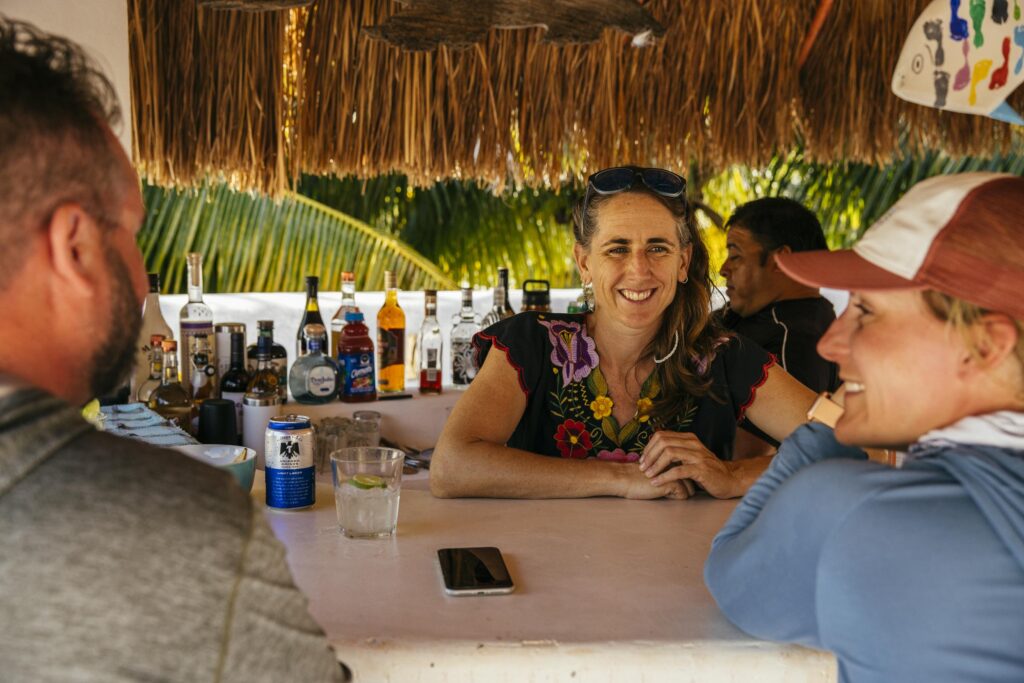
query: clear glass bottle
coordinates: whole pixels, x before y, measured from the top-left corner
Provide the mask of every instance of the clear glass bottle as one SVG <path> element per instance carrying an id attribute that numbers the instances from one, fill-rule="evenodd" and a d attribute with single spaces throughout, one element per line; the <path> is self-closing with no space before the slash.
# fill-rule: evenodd
<path id="1" fill-rule="evenodd" d="M 150 356 L 148 365 L 149 371 L 148 377 L 138 388 L 136 394 L 136 401 L 148 404 L 149 399 L 153 392 L 162 382 L 163 354 L 162 343 L 166 337 L 160 334 L 153 334 L 150 338 L 149 349 L 150 347 Z"/>
<path id="2" fill-rule="evenodd" d="M 146 401 L 138 396 L 139 388 L 148 381 L 151 357 L 154 350 L 161 356 L 162 367 L 162 350 L 159 346 L 154 348 L 150 342 L 153 335 L 159 335 L 164 339 L 173 339 L 173 332 L 161 312 L 159 301 L 160 291 L 160 279 L 158 273 L 149 273 L 149 292 L 145 300 L 143 318 L 135 354 L 135 362 L 131 380 L 131 394 L 133 400 Z"/>
<path id="3" fill-rule="evenodd" d="M 405 315 L 398 303 L 398 293 L 395 272 L 385 270 L 385 303 L 377 315 L 378 390 L 382 393 L 395 393 L 405 391 Z"/>
<path id="4" fill-rule="evenodd" d="M 425 309 L 424 320 L 420 329 L 417 345 L 420 353 L 420 376 L 419 389 L 420 393 L 428 393 L 439 394 L 442 390 L 442 370 L 443 340 L 439 322 L 437 318 L 437 290 L 425 290 Z"/>
<path id="5" fill-rule="evenodd" d="M 467 286 L 463 286 L 461 291 L 462 295 L 462 305 L 458 320 L 452 330 L 451 335 L 452 383 L 457 388 L 464 388 L 470 384 L 477 371 L 472 346 L 472 338 L 481 328 L 479 319 L 473 308 L 473 290 Z"/>
<path id="6" fill-rule="evenodd" d="M 165 339 L 162 343 L 163 357 L 163 375 L 161 385 L 154 389 L 149 399 L 149 407 L 155 412 L 188 433 L 192 433 L 192 423 L 195 412 L 193 403 L 186 389 L 179 381 L 177 347 L 177 342 Z"/>
<path id="7" fill-rule="evenodd" d="M 251 377 L 256 371 L 258 358 L 258 338 L 266 337 L 270 340 L 271 356 L 271 362 L 278 375 L 278 389 L 282 403 L 287 403 L 287 361 L 288 357 L 285 347 L 273 340 L 274 322 L 270 320 L 259 320 L 257 324 L 257 343 L 251 344 L 247 349 L 248 369 Z"/>
<path id="8" fill-rule="evenodd" d="M 509 283 L 509 269 L 506 267 L 500 267 L 498 270 L 498 287 L 502 288 L 505 292 L 505 310 L 507 314 L 506 317 L 516 314 L 510 303 L 511 295 L 511 291 Z"/>
<path id="9" fill-rule="evenodd" d="M 280 396 L 280 378 L 276 367 L 273 363 L 273 349 L 274 343 L 270 335 L 262 335 L 257 339 L 256 350 L 256 360 L 255 369 L 250 378 L 246 391 L 245 398 L 271 399 L 275 395 Z"/>
<path id="10" fill-rule="evenodd" d="M 296 359 L 307 353 L 308 349 L 304 331 L 308 324 L 318 324 L 323 326 L 324 322 L 320 310 L 318 300 L 318 292 L 319 278 L 315 276 L 307 276 L 305 280 L 306 290 L 306 298 L 305 309 L 296 334 Z"/>
<path id="11" fill-rule="evenodd" d="M 495 287 L 494 292 L 494 299 L 492 308 L 484 318 L 481 324 L 482 328 L 485 329 L 495 323 L 512 316 L 506 307 L 506 291 L 500 287 Z"/>
<path id="12" fill-rule="evenodd" d="M 323 353 L 327 340 L 326 330 L 322 324 L 309 324 L 304 329 L 303 333 L 307 340 L 308 352 L 295 360 L 289 374 L 289 387 L 294 400 L 303 404 L 324 404 L 337 399 L 339 380 L 338 366 L 332 358 Z"/>
<path id="13" fill-rule="evenodd" d="M 203 300 L 202 255 L 194 252 L 187 255 L 188 289 L 188 301 L 180 310 L 180 360 L 181 376 L 186 386 L 190 384 L 194 369 L 191 362 L 197 352 L 197 339 L 201 337 L 206 339 L 206 348 L 210 350 L 207 359 L 216 370 L 216 358 L 213 357 L 215 345 L 213 319 L 213 311 Z"/>
<path id="14" fill-rule="evenodd" d="M 345 314 L 349 312 L 359 312 L 355 297 L 356 289 L 354 273 L 346 271 L 341 274 L 341 303 L 331 320 L 330 327 L 331 338 L 329 355 L 337 358 L 339 353 L 339 345 L 342 331 L 345 325 Z"/>
<path id="15" fill-rule="evenodd" d="M 220 386 L 222 398 L 230 400 L 235 404 L 236 418 L 236 426 L 238 434 L 238 443 L 241 443 L 242 426 L 242 409 L 244 396 L 251 378 L 245 364 L 245 334 L 240 332 L 231 332 L 230 337 L 230 365 L 221 380 Z"/>

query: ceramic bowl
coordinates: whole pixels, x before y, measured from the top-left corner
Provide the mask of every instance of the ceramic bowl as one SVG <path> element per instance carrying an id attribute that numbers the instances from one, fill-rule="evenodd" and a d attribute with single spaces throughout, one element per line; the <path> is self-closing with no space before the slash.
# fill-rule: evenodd
<path id="1" fill-rule="evenodd" d="M 236 479 L 241 487 L 247 492 L 251 491 L 256 467 L 257 455 L 256 451 L 241 446 L 204 444 L 177 446 L 174 449 L 203 462 L 229 471 Z M 244 459 L 238 459 L 244 452 Z"/>

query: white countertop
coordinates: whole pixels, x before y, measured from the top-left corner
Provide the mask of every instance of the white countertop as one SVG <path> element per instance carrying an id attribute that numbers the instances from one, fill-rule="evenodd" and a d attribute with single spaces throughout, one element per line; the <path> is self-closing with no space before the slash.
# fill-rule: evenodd
<path id="1" fill-rule="evenodd" d="M 331 485 L 319 482 L 315 508 L 294 512 L 266 511 L 273 530 L 285 544 L 296 582 L 310 598 L 310 610 L 357 681 L 547 681 L 835 681 L 835 662 L 830 654 L 751 639 L 727 622 L 703 585 L 702 568 L 714 533 L 724 522 L 736 503 L 701 497 L 687 501 L 633 501 L 611 498 L 576 500 L 526 501 L 474 499 L 442 500 L 430 496 L 426 475 L 416 475 L 403 482 L 397 537 L 383 541 L 346 539 L 338 533 Z M 448 597 L 443 591 L 436 555 L 438 547 L 499 546 L 516 583 L 516 592 L 505 596 Z M 262 473 L 258 473 L 252 496 L 263 502 Z"/>

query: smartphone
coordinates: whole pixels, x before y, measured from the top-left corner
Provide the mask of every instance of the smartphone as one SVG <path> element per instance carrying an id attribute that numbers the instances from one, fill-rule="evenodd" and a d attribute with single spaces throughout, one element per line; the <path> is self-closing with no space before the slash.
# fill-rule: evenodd
<path id="1" fill-rule="evenodd" d="M 477 547 L 473 548 L 446 548 L 438 550 L 438 558 L 443 577 L 446 593 L 453 596 L 505 594 L 513 592 L 514 585 L 499 549 L 495 547 Z"/>

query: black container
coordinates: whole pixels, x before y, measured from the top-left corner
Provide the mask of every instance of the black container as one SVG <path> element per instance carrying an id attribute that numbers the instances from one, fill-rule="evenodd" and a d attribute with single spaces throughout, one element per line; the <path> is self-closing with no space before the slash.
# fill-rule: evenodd
<path id="1" fill-rule="evenodd" d="M 546 280 L 526 280 L 523 284 L 523 311 L 532 311 L 551 312 L 550 283 Z"/>
<path id="2" fill-rule="evenodd" d="M 233 401 L 226 399 L 207 399 L 200 405 L 199 412 L 198 440 L 202 443 L 213 444 L 238 445 L 238 432 L 236 424 L 236 409 Z"/>

